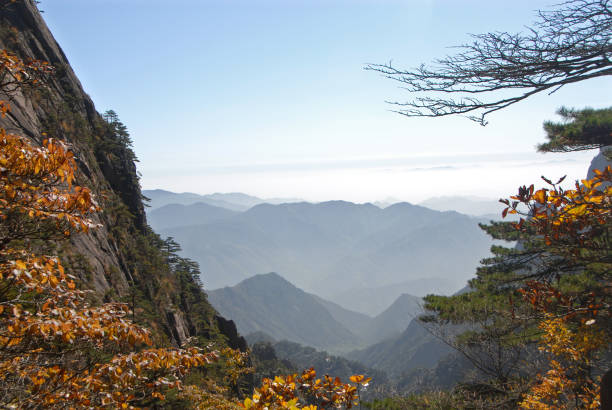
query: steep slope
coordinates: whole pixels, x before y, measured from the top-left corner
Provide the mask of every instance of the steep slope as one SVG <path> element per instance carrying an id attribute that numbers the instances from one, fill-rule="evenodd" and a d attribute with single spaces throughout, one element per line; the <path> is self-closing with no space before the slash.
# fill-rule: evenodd
<path id="1" fill-rule="evenodd" d="M 363 332 L 359 334 L 367 343 L 375 343 L 385 339 L 400 335 L 407 327 L 412 320 L 420 313 L 422 300 L 420 298 L 407 294 L 403 294 L 395 300 L 391 306 L 371 320 L 366 328 Z"/>
<path id="2" fill-rule="evenodd" d="M 444 357 L 451 353 L 452 349 L 429 333 L 422 325 L 413 319 L 402 334 L 373 345 L 365 349 L 351 352 L 345 355 L 349 359 L 360 362 L 367 366 L 387 372 L 391 379 L 397 378 L 417 368 L 432 368 Z"/>
<path id="3" fill-rule="evenodd" d="M 190 225 L 200 225 L 227 218 L 234 216 L 236 212 L 223 208 L 211 205 L 202 202 L 198 202 L 189 205 L 173 204 L 165 205 L 147 213 L 147 219 L 151 227 L 156 231 L 160 231 L 164 229 L 169 228 Z"/>
<path id="4" fill-rule="evenodd" d="M 122 135 L 96 111 L 93 103 L 83 90 L 61 49 L 52 36 L 33 2 L 19 1 L 2 7 L 0 18 L 0 48 L 11 50 L 25 60 L 36 59 L 47 61 L 55 67 L 54 74 L 43 84 L 35 88 L 21 90 L 9 96 L 12 111 L 0 120 L 0 125 L 10 132 L 24 136 L 39 144 L 45 136 L 67 141 L 75 155 L 78 166 L 76 183 L 91 188 L 103 210 L 94 220 L 101 226 L 85 234 L 74 235 L 70 240 L 54 244 L 66 267 L 76 276 L 81 286 L 95 291 L 90 295 L 94 301 L 129 301 L 134 312 L 133 319 L 152 328 L 156 343 L 180 345 L 190 337 L 213 342 L 220 346 L 246 347 L 244 340 L 237 335 L 234 325 L 219 316 L 208 303 L 204 294 L 190 275 L 172 269 L 160 249 L 161 241 L 147 226 L 135 164 L 135 156 L 129 145 L 129 137 Z"/>
<path id="5" fill-rule="evenodd" d="M 347 381 L 350 376 L 356 374 L 364 374 L 373 379 L 373 385 L 377 386 L 381 386 L 388 383 L 387 375 L 382 371 L 370 368 L 358 362 L 330 354 L 324 351 L 319 351 L 311 347 L 303 346 L 293 342 L 285 341 L 279 341 L 271 344 L 279 358 L 287 360 L 296 365 L 297 368 L 305 368 L 314 367 L 318 375 L 333 375 Z"/>
<path id="6" fill-rule="evenodd" d="M 335 303 L 320 297 L 313 294 L 312 296 L 330 313 L 335 320 L 341 323 L 353 333 L 363 338 L 364 336 L 372 325 L 374 318 L 368 315 L 347 309 Z"/>
<path id="7" fill-rule="evenodd" d="M 206 224 L 165 229 L 160 232 L 165 236 L 173 236 L 183 247 L 185 255 L 199 262 L 204 273 L 203 281 L 207 288 L 231 286 L 253 274 L 274 271 L 279 272 L 297 286 L 354 310 L 346 301 L 334 297 L 342 292 L 379 287 L 436 277 L 436 281 L 422 281 L 421 293 L 445 292 L 458 290 L 472 274 L 480 259 L 488 255 L 491 241 L 477 226 L 479 220 L 453 212 L 440 212 L 402 202 L 384 209 L 369 204 L 357 204 L 341 201 L 332 201 L 317 204 L 297 203 L 277 205 L 261 204 L 230 218 Z M 393 286 L 389 286 L 390 293 L 382 297 L 388 301 L 375 312 L 358 310 L 363 313 L 373 315 L 381 312 L 402 293 L 414 293 L 409 290 L 392 293 Z"/>
<path id="8" fill-rule="evenodd" d="M 261 331 L 278 340 L 289 340 L 314 347 L 332 350 L 345 349 L 350 349 L 352 341 L 357 341 L 357 337 L 340 323 L 312 296 L 297 288 L 276 273 L 270 273 L 257 275 L 244 281 L 233 287 L 214 290 L 209 292 L 209 300 L 215 308 L 225 316 L 235 321 L 240 332 L 246 334 Z"/>
<path id="9" fill-rule="evenodd" d="M 457 287 L 454 280 L 447 278 L 433 277 L 404 281 L 385 286 L 373 287 L 351 288 L 343 290 L 329 297 L 341 305 L 349 307 L 355 311 L 372 315 L 377 315 L 388 309 L 393 302 L 403 294 L 407 294 L 422 297 L 432 292 L 432 289 L 436 289 L 436 294 L 451 294 L 456 291 Z"/>

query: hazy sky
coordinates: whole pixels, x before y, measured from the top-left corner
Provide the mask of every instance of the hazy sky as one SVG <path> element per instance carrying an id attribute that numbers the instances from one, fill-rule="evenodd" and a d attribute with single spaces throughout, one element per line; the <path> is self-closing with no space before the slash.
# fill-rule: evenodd
<path id="1" fill-rule="evenodd" d="M 391 112 L 384 100 L 402 100 L 410 97 L 396 84 L 362 68 L 367 63 L 392 62 L 397 67 L 413 67 L 454 51 L 447 48 L 470 40 L 468 34 L 499 30 L 519 31 L 534 20 L 534 9 L 545 8 L 556 1 L 497 1 L 287 0 L 267 1 L 145 0 L 43 0 L 39 8 L 99 111 L 114 109 L 131 132 L 144 187 L 202 193 L 239 191 L 264 197 L 298 197 L 316 201 L 334 199 L 373 201 L 390 197 L 417 202 L 431 196 L 464 194 L 494 197 L 511 195 L 518 185 L 536 182 L 542 173 L 554 179 L 568 173 L 568 180 L 584 177 L 593 152 L 568 155 L 536 154 L 534 146 L 544 140 L 541 123 L 554 118 L 557 107 L 608 107 L 612 80 L 597 79 L 567 87 L 550 96 L 541 95 L 490 117 L 490 125 L 484 128 L 464 118 L 424 119 L 407 118 Z"/>

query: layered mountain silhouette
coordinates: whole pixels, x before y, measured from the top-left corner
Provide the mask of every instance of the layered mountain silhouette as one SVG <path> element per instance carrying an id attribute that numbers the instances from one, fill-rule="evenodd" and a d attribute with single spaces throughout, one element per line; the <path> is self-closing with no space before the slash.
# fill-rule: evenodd
<path id="1" fill-rule="evenodd" d="M 349 359 L 362 363 L 366 366 L 385 371 L 392 378 L 397 378 L 416 368 L 434 368 L 440 360 L 453 352 L 451 348 L 428 332 L 418 320 L 412 320 L 407 327 L 400 335 L 390 338 L 361 350 L 351 352 L 345 355 Z"/>
<path id="2" fill-rule="evenodd" d="M 439 294 L 452 294 L 456 289 L 456 283 L 439 277 L 429 277 L 405 281 L 384 286 L 355 288 L 343 290 L 329 297 L 339 304 L 355 311 L 372 315 L 377 315 L 389 308 L 391 301 L 395 300 L 403 294 L 407 294 L 421 297 L 433 292 Z"/>
<path id="3" fill-rule="evenodd" d="M 189 205 L 199 202 L 235 211 L 244 211 L 256 205 L 263 203 L 270 203 L 274 204 L 295 202 L 299 202 L 302 200 L 291 198 L 275 198 L 263 199 L 242 193 L 218 193 L 203 195 L 192 193 L 176 193 L 159 189 L 153 190 L 143 190 L 143 195 L 149 199 L 148 206 L 152 210 L 171 204 Z"/>
<path id="4" fill-rule="evenodd" d="M 421 313 L 421 298 L 407 294 L 402 294 L 385 310 L 374 317 L 346 309 L 339 305 L 322 298 L 315 296 L 318 302 L 322 304 L 334 318 L 355 334 L 364 345 L 374 344 L 383 340 L 397 336 L 403 332 L 411 321 Z"/>
<path id="5" fill-rule="evenodd" d="M 479 219 L 452 212 L 441 212 L 405 203 L 398 203 L 383 209 L 370 204 L 358 204 L 342 201 L 332 201 L 320 203 L 259 204 L 243 212 L 228 214 L 207 207 L 192 205 L 164 207 L 150 211 L 152 225 L 163 236 L 172 236 L 182 245 L 184 255 L 199 262 L 203 275 L 202 280 L 206 289 L 211 289 L 234 285 L 255 273 L 277 272 L 300 288 L 332 300 L 349 309 L 372 315 L 376 315 L 386 308 L 402 293 L 422 295 L 429 293 L 451 293 L 462 287 L 472 275 L 480 259 L 487 256 L 491 241 L 477 226 Z M 355 309 L 345 295 L 367 294 L 369 289 L 379 290 L 375 303 L 368 305 L 369 298 L 354 299 Z M 412 292 L 410 288 L 396 285 L 412 282 L 418 292 Z"/>
<path id="6" fill-rule="evenodd" d="M 360 347 L 364 347 L 401 334 L 412 320 L 420 311 L 420 298 L 409 295 L 402 295 L 386 310 L 375 317 L 369 316 L 348 310 L 334 303 L 299 289 L 275 273 L 257 275 L 245 280 L 233 287 L 226 287 L 208 292 L 210 302 L 220 313 L 235 321 L 238 329 L 250 342 L 286 340 L 317 348 L 338 352 L 345 352 Z"/>
<path id="7" fill-rule="evenodd" d="M 335 350 L 344 346 L 357 345 L 356 336 L 350 330 L 334 319 L 324 306 L 319 303 L 315 297 L 297 288 L 276 273 L 269 273 L 255 276 L 244 281 L 233 287 L 227 287 L 208 292 L 209 301 L 219 312 L 235 321 L 240 333 L 245 334 L 257 332 L 262 332 L 277 340 L 287 340 L 322 349 Z"/>
<path id="8" fill-rule="evenodd" d="M 201 225 L 228 218 L 235 216 L 238 212 L 212 205 L 204 202 L 197 202 L 195 203 L 186 205 L 180 204 L 172 204 L 166 205 L 151 211 L 147 215 L 148 223 L 156 230 L 162 230 L 167 228 L 171 228 L 176 226 L 177 215 L 181 214 L 181 218 L 187 221 L 194 225 Z"/>

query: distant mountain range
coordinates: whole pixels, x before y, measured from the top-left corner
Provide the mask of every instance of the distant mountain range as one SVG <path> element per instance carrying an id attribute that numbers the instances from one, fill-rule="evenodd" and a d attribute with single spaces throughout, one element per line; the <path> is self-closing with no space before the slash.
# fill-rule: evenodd
<path id="1" fill-rule="evenodd" d="M 504 207 L 497 199 L 472 196 L 442 196 L 438 197 L 433 197 L 419 203 L 419 205 L 435 210 L 442 211 L 455 211 L 463 214 L 495 220 L 502 220 L 501 213 Z"/>
<path id="2" fill-rule="evenodd" d="M 382 209 L 370 204 L 358 204 L 342 201 L 332 201 L 315 204 L 302 202 L 276 205 L 266 203 L 257 205 L 243 212 L 229 212 L 201 204 L 179 205 L 168 205 L 149 211 L 148 217 L 153 228 L 163 236 L 172 236 L 182 245 L 184 255 L 198 262 L 203 273 L 202 279 L 206 289 L 234 285 L 253 274 L 269 272 L 281 272 L 284 277 L 300 288 L 332 300 L 346 307 L 351 303 L 357 303 L 359 312 L 375 315 L 387 307 L 402 293 L 416 293 L 420 296 L 431 292 L 450 293 L 462 287 L 473 274 L 479 260 L 488 255 L 491 241 L 476 225 L 482 220 L 453 212 L 440 212 L 407 203 L 398 203 Z M 376 294 L 375 298 L 361 298 L 347 301 L 349 292 L 354 295 L 360 292 Z M 402 287 L 397 284 L 412 284 Z"/>
<path id="3" fill-rule="evenodd" d="M 177 214 L 183 220 L 193 225 L 201 225 L 210 223 L 219 220 L 229 218 L 238 214 L 239 212 L 201 202 L 197 202 L 192 204 L 169 204 L 155 209 L 148 212 L 147 219 L 149 223 L 155 230 L 159 231 L 168 228 L 175 227 L 177 222 Z"/>
<path id="4" fill-rule="evenodd" d="M 242 193 L 218 193 L 203 195 L 192 193 L 176 193 L 159 189 L 153 190 L 143 190 L 142 192 L 145 197 L 149 199 L 148 203 L 150 211 L 171 204 L 188 205 L 198 203 L 204 203 L 218 207 L 236 211 L 244 211 L 256 205 L 263 203 L 279 204 L 283 203 L 300 202 L 300 199 L 288 198 L 277 198 L 263 199 Z"/>
<path id="5" fill-rule="evenodd" d="M 420 311 L 421 299 L 410 295 L 401 295 L 387 310 L 374 317 L 351 311 L 317 296 L 307 293 L 293 285 L 276 273 L 257 275 L 245 280 L 233 287 L 227 287 L 208 292 L 210 303 L 224 316 L 234 320 L 240 333 L 247 335 L 247 339 L 268 341 L 277 340 L 287 340 L 321 349 L 339 352 L 366 346 L 401 334 L 412 320 Z"/>

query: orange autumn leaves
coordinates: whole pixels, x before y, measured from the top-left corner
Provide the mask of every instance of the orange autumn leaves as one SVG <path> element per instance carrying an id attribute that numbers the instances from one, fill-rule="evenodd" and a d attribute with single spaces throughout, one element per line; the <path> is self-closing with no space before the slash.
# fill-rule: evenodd
<path id="1" fill-rule="evenodd" d="M 49 74 L 54 73 L 54 68 L 48 62 L 37 60 L 24 61 L 14 54 L 4 49 L 0 49 L 0 91 L 9 99 L 24 86 L 36 86 Z M 0 99 L 0 117 L 5 117 L 10 110 L 10 102 L 5 99 Z"/>
<path id="2" fill-rule="evenodd" d="M 596 226 L 604 225 L 608 222 L 612 213 L 612 167 L 608 166 L 605 170 L 594 170 L 594 178 L 582 180 L 581 183 L 576 182 L 575 189 L 565 190 L 559 186 L 564 178 L 553 184 L 550 180 L 543 178 L 552 188 L 541 188 L 534 192 L 534 186 L 519 188 L 519 193 L 508 200 L 499 200 L 508 206 L 503 212 L 503 217 L 508 213 L 521 213 L 518 209 L 518 205 L 522 203 L 527 206 L 528 211 L 521 214 L 531 217 L 530 224 L 535 228 L 537 233 L 544 236 L 547 245 L 552 245 L 554 241 L 558 243 L 579 241 L 581 245 L 587 244 L 589 240 L 597 240 L 600 233 Z M 524 219 L 516 225 L 519 230 L 523 227 Z"/>
<path id="3" fill-rule="evenodd" d="M 65 234 L 95 226 L 88 217 L 98 210 L 89 190 L 73 185 L 75 164 L 72 154 L 59 142 L 49 141 L 42 147 L 35 147 L 24 139 L 1 132 L 0 141 L 3 149 L 0 158 L 0 184 L 2 191 L 0 198 L 0 214 L 3 226 L 9 226 L 0 245 L 0 394 L 3 406 L 37 407 L 72 406 L 102 406 L 132 408 L 148 401 L 162 399 L 168 389 L 179 389 L 182 385 L 181 380 L 191 368 L 205 366 L 218 359 L 218 354 L 196 348 L 182 349 L 161 349 L 149 348 L 136 352 L 131 351 L 139 346 L 151 345 L 150 332 L 128 320 L 129 307 L 121 303 L 108 303 L 98 306 L 88 304 L 87 291 L 77 289 L 74 279 L 64 269 L 57 257 L 35 253 L 19 242 L 39 235 L 41 230 L 65 229 Z M 93 351 L 109 356 L 107 360 L 92 361 Z M 56 223 L 49 226 L 40 225 L 47 220 Z"/>
<path id="4" fill-rule="evenodd" d="M 596 353 L 608 344 L 604 332 L 596 328 L 590 328 L 589 321 L 573 329 L 563 318 L 556 318 L 549 314 L 546 319 L 541 322 L 539 327 L 543 332 L 539 349 L 553 356 L 549 364 L 550 369 L 543 375 L 538 375 L 538 380 L 525 396 L 520 404 L 521 408 L 530 409 L 557 409 L 564 408 L 567 403 L 581 403 L 581 408 L 592 409 L 600 409 L 599 389 L 598 382 L 589 374 L 584 372 L 585 367 L 589 365 Z"/>
<path id="5" fill-rule="evenodd" d="M 67 228 L 86 231 L 96 225 L 87 217 L 100 209 L 88 188 L 72 185 L 74 180 L 75 161 L 72 154 L 62 142 L 51 139 L 45 140 L 42 147 L 35 147 L 22 137 L 7 133 L 0 127 L 0 199 L 0 218 L 6 220 L 11 213 L 20 213 L 39 221 L 51 219 L 57 222 L 58 227 L 64 222 L 68 224 Z"/>
<path id="6" fill-rule="evenodd" d="M 32 250 L 48 247 L 44 239 L 66 236 L 98 226 L 91 219 L 99 209 L 89 189 L 74 184 L 76 164 L 73 154 L 63 142 L 46 139 L 41 146 L 36 146 L 27 139 L 7 132 L 0 127 L 0 406 L 26 408 L 53 407 L 91 407 L 134 408 L 163 400 L 168 389 L 181 389 L 184 376 L 193 368 L 205 366 L 219 359 L 218 353 L 193 347 L 184 349 L 165 349 L 151 348 L 150 331 L 128 320 L 129 309 L 125 303 L 114 303 L 92 306 L 88 297 L 89 291 L 78 289 L 74 277 L 67 273 L 57 257 Z M 42 62 L 25 63 L 12 54 L 2 50 L 0 54 L 0 86 L 4 95 L 9 97 L 25 84 L 38 84 L 37 74 L 51 72 L 53 68 Z M 0 108 L 0 114 L 5 117 L 11 106 L 4 100 Z M 42 246 L 30 246 L 31 241 L 41 240 Z"/>
<path id="7" fill-rule="evenodd" d="M 37 146 L 27 139 L 0 128 L 0 406 L 26 408 L 52 407 L 127 408 L 149 407 L 163 402 L 171 389 L 179 393 L 173 396 L 189 401 L 194 408 L 239 408 L 237 404 L 225 396 L 228 389 L 207 378 L 198 386 L 185 386 L 182 381 L 191 369 L 205 367 L 223 358 L 227 372 L 226 382 L 235 385 L 247 369 L 245 354 L 228 348 L 220 352 L 195 347 L 183 348 L 153 348 L 149 330 L 130 322 L 128 305 L 121 303 L 90 304 L 90 291 L 78 289 L 76 278 L 67 273 L 57 257 L 32 250 L 49 248 L 44 244 L 50 239 L 60 239 L 74 232 L 85 232 L 98 226 L 92 218 L 100 209 L 89 189 L 76 184 L 76 160 L 66 143 L 49 138 Z M 0 92 L 7 100 L 0 100 L 0 117 L 5 118 L 10 112 L 10 100 L 25 85 L 39 85 L 44 75 L 53 73 L 53 67 L 41 61 L 25 62 L 6 50 L 0 50 Z M 341 405 L 352 407 L 356 388 L 326 376 L 324 380 L 314 380 L 309 392 L 325 407 Z M 278 386 L 278 380 L 263 385 L 258 394 L 268 397 Z M 284 387 L 282 394 L 288 395 L 287 385 L 294 382 L 280 378 Z M 298 407 L 297 399 L 277 402 Z M 303 377 L 304 384 L 315 375 L 308 371 Z M 40 240 L 44 246 L 31 247 L 29 243 Z"/>
<path id="8" fill-rule="evenodd" d="M 261 387 L 256 390 L 253 396 L 244 400 L 242 407 L 255 410 L 274 409 L 305 409 L 309 410 L 335 408 L 351 408 L 358 403 L 359 395 L 359 388 L 367 386 L 371 380 L 363 375 L 354 375 L 349 378 L 355 385 L 343 383 L 338 377 L 334 378 L 326 375 L 322 378 L 316 378 L 316 371 L 312 368 L 306 370 L 299 376 L 295 374 L 284 377 L 277 376 L 273 379 L 265 378 L 262 382 Z M 305 401 L 317 404 L 300 404 Z"/>
<path id="9" fill-rule="evenodd" d="M 610 298 L 609 293 L 611 271 L 609 234 L 612 214 L 612 166 L 601 170 L 595 170 L 592 178 L 576 182 L 575 189 L 564 190 L 559 185 L 564 178 L 555 183 L 543 177 L 550 187 L 535 191 L 533 186 L 520 188 L 518 194 L 502 202 L 508 206 L 503 213 L 518 213 L 530 218 L 521 220 L 515 226 L 520 232 L 535 234 L 543 243 L 543 256 L 553 260 L 560 268 L 553 271 L 554 277 L 533 277 L 525 283 L 520 291 L 539 317 L 540 341 L 540 350 L 549 356 L 549 371 L 539 376 L 520 404 L 525 409 L 550 409 L 563 408 L 570 402 L 582 408 L 599 408 L 599 378 L 594 376 L 594 369 L 601 354 L 609 345 Z M 523 204 L 528 211 L 519 211 L 518 204 Z"/>

